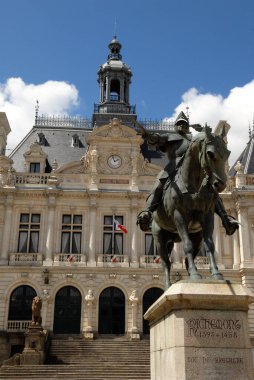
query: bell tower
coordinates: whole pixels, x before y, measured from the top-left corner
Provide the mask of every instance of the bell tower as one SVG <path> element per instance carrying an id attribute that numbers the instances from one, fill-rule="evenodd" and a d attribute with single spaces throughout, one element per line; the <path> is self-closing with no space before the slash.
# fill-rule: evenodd
<path id="1" fill-rule="evenodd" d="M 112 40 L 109 45 L 109 52 L 107 60 L 104 64 L 100 66 L 98 73 L 98 80 L 100 92 L 99 103 L 94 105 L 93 121 L 93 125 L 97 127 L 109 123 L 113 118 L 117 118 L 121 119 L 123 124 L 132 125 L 137 116 L 136 113 L 135 106 L 131 106 L 129 101 L 131 80 L 132 74 L 131 68 L 122 61 L 122 55 L 120 54 L 122 45 L 121 45 L 116 36 Z"/>

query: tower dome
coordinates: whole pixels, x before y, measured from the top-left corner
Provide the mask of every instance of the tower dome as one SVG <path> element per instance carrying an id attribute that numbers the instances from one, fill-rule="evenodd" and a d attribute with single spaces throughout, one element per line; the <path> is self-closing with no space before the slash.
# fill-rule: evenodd
<path id="1" fill-rule="evenodd" d="M 109 50 L 107 61 L 100 66 L 98 73 L 98 81 L 100 89 L 100 97 L 99 104 L 95 104 L 95 107 L 93 117 L 93 121 L 98 126 L 106 123 L 111 119 L 115 117 L 120 117 L 122 121 L 128 124 L 132 124 L 136 117 L 135 107 L 130 105 L 129 100 L 132 72 L 130 67 L 122 61 L 122 55 L 120 54 L 122 46 L 115 35 L 108 46 Z"/>

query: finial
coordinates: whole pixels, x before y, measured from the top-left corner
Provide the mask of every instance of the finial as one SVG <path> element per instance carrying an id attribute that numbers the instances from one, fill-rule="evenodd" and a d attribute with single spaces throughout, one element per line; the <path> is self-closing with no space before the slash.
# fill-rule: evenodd
<path id="1" fill-rule="evenodd" d="M 37 123 L 38 116 L 39 106 L 39 102 L 37 99 L 35 107 L 35 126 Z"/>
<path id="2" fill-rule="evenodd" d="M 187 104 L 186 109 L 186 116 L 189 122 L 190 116 L 190 111 L 189 110 L 190 108 Z"/>

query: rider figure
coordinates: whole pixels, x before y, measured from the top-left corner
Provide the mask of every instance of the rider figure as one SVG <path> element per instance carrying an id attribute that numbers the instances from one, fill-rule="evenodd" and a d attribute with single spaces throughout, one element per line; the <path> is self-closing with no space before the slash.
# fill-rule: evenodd
<path id="1" fill-rule="evenodd" d="M 175 121 L 174 128 L 175 126 L 175 133 L 159 134 L 158 133 L 152 134 L 148 133 L 142 126 L 142 137 L 146 139 L 150 145 L 157 145 L 162 152 L 166 152 L 169 160 L 168 164 L 165 167 L 158 175 L 153 188 L 147 199 L 146 206 L 146 210 L 142 212 L 138 215 L 137 224 L 139 224 L 141 229 L 145 231 L 149 229 L 152 219 L 152 212 L 154 212 L 162 200 L 163 189 L 167 181 L 167 185 L 174 180 L 176 174 L 184 158 L 184 156 L 190 144 L 192 137 L 189 130 L 189 126 L 198 131 L 202 131 L 202 127 L 199 124 L 189 125 L 189 121 L 185 114 L 181 111 Z M 218 195 L 215 205 L 215 212 L 220 216 L 227 235 L 232 235 L 239 227 L 239 223 L 231 216 L 227 215 L 221 198 Z"/>

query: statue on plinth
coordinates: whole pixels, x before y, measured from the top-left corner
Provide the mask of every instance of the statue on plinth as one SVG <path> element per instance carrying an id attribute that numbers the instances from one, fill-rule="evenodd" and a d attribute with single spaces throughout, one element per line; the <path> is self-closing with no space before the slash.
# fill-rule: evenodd
<path id="1" fill-rule="evenodd" d="M 41 325 L 42 321 L 41 313 L 42 305 L 42 301 L 40 297 L 37 296 L 33 298 L 32 305 L 32 321 L 31 326 L 40 325 Z"/>
<path id="2" fill-rule="evenodd" d="M 151 144 L 158 146 L 161 151 L 167 153 L 169 161 L 165 168 L 158 175 L 154 187 L 147 200 L 147 208 L 138 215 L 137 223 L 143 231 L 147 231 L 152 224 L 152 232 L 157 252 L 161 256 L 161 260 L 165 273 L 165 286 L 166 290 L 171 284 L 170 279 L 170 269 L 171 265 L 169 257 L 173 249 L 174 243 L 182 241 L 186 258 L 185 263 L 189 276 L 193 279 L 200 279 L 201 275 L 197 271 L 194 260 L 200 249 L 203 241 L 206 254 L 209 258 L 212 277 L 216 279 L 223 279 L 222 275 L 218 270 L 214 255 L 213 231 L 214 225 L 214 211 L 218 214 L 228 235 L 232 235 L 239 227 L 239 223 L 232 217 L 226 213 L 222 200 L 219 195 L 226 187 L 227 177 L 225 171 L 225 164 L 230 154 L 225 143 L 225 128 L 221 129 L 220 134 L 215 135 L 208 126 L 202 127 L 198 124 L 190 125 L 198 132 L 193 138 L 189 131 L 189 120 L 182 111 L 175 121 L 175 132 L 163 134 L 152 134 L 147 131 L 138 123 L 142 136 Z"/>

